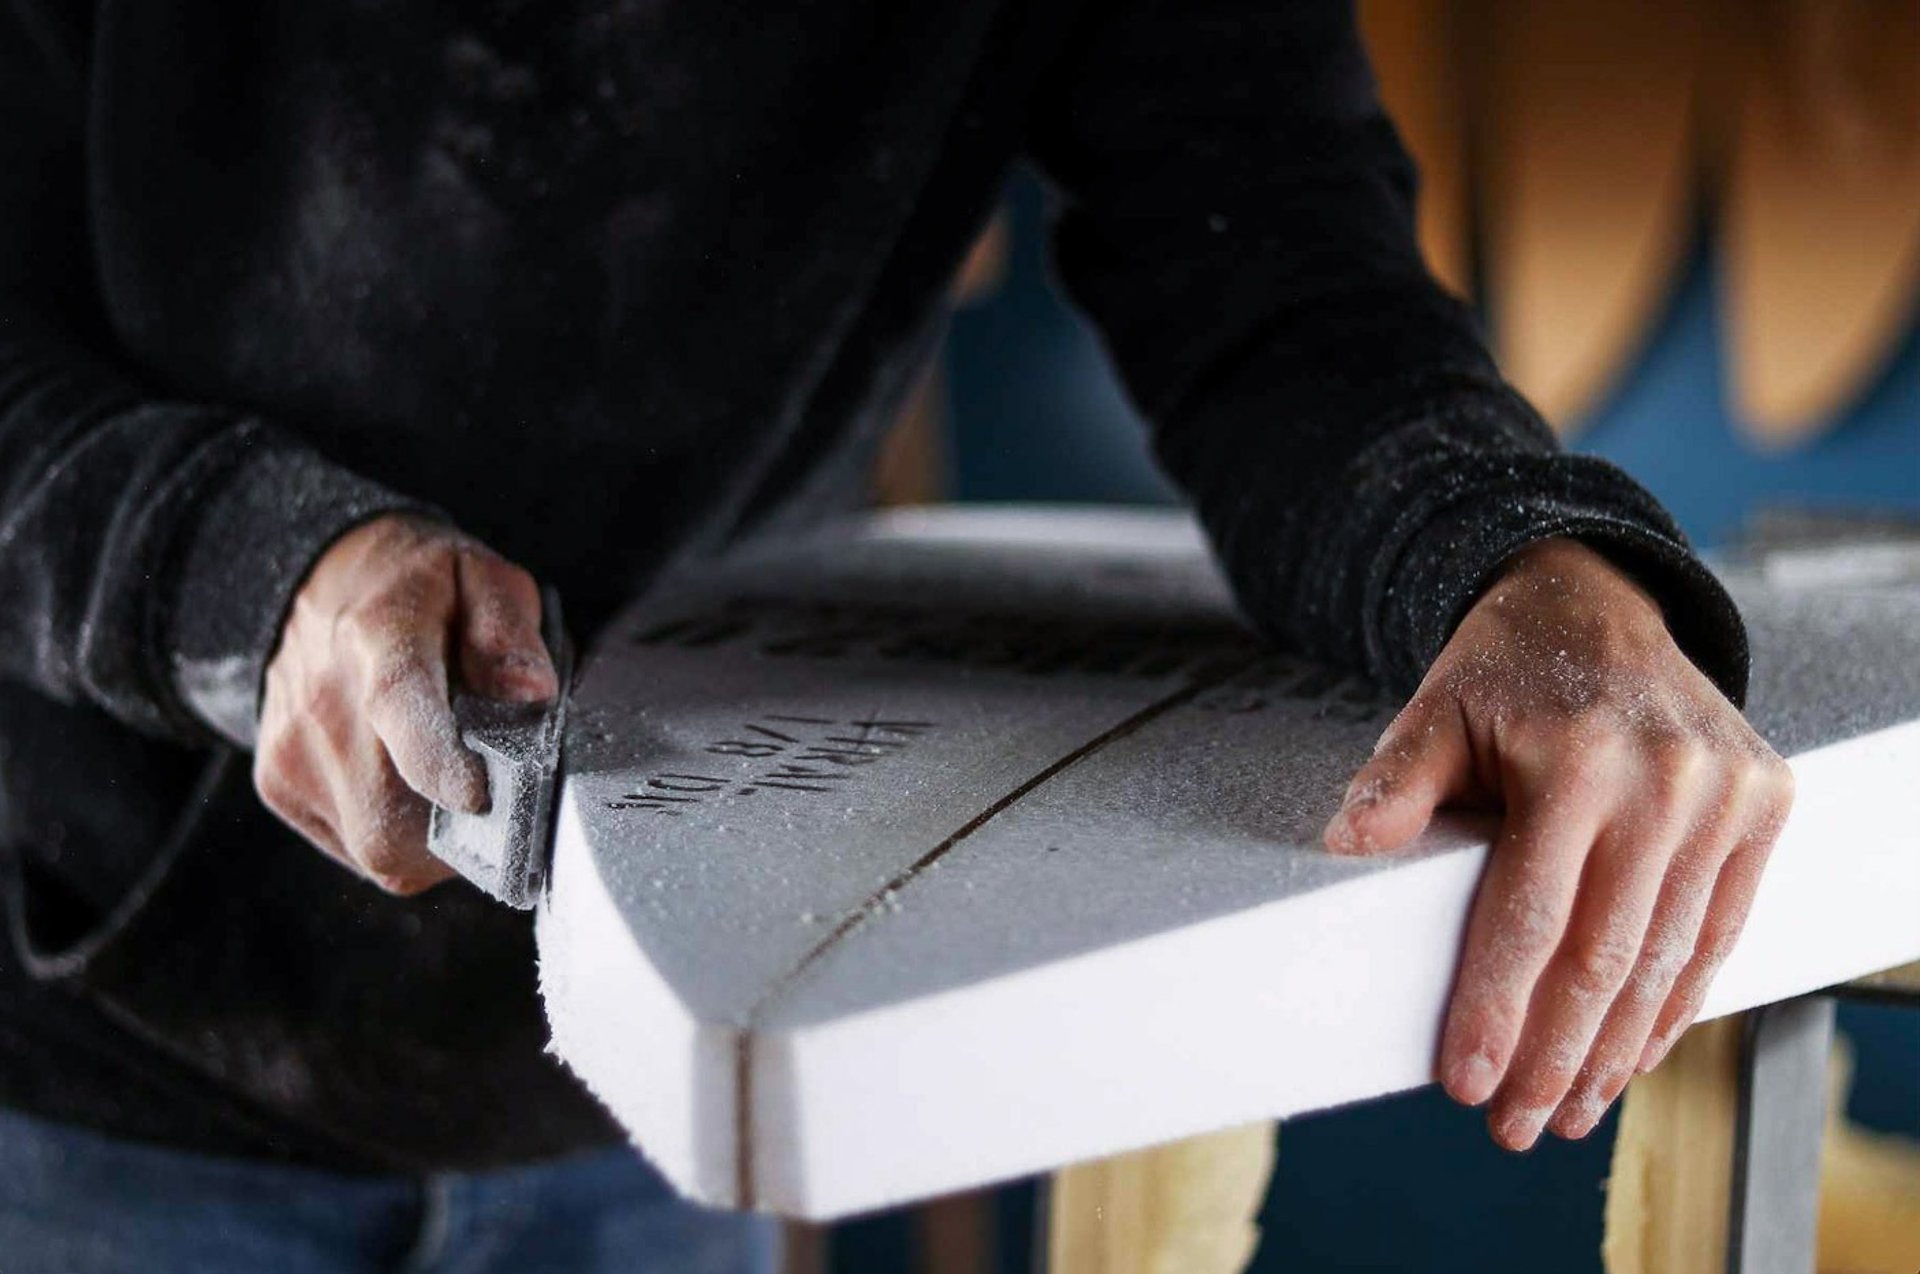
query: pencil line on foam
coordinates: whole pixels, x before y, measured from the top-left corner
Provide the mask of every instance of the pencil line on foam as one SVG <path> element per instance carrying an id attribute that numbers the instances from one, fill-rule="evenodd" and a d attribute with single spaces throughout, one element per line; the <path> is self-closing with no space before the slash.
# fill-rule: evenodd
<path id="1" fill-rule="evenodd" d="M 752 1208 L 757 1194 L 752 1149 L 754 1142 L 753 1036 L 764 1011 L 830 950 L 882 907 L 886 899 L 999 815 L 1057 775 L 1162 716 L 1253 667 L 1261 658 L 1257 655 L 1193 679 L 1188 684 L 1142 708 L 1053 761 L 985 807 L 848 912 L 835 927 L 813 946 L 750 1007 L 735 1037 L 735 1098 L 736 1110 L 735 1171 L 738 1206 Z"/>

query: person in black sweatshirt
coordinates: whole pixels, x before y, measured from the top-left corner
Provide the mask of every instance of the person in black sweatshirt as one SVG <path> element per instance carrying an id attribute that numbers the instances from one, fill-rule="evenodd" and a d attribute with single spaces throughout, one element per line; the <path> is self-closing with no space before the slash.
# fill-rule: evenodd
<path id="1" fill-rule="evenodd" d="M 875 442 L 943 331 L 947 284 L 1017 160 L 1033 163 L 1058 191 L 1058 277 L 1099 328 L 1171 475 L 1196 507 L 1249 621 L 1283 645 L 1350 667 L 1411 698 L 1326 833 L 1329 850 L 1364 854 L 1404 844 L 1440 802 L 1498 802 L 1505 820 L 1469 933 L 1437 1076 L 1511 1147 L 1582 1132 L 1691 1019 L 1740 922 L 1790 794 L 1784 768 L 1744 724 L 1745 640 L 1735 609 L 1654 500 L 1611 465 L 1561 453 L 1535 413 L 1501 379 L 1464 308 L 1431 280 L 1414 245 L 1412 169 L 1380 107 L 1345 3 L 1121 0 L 774 6 L 509 0 L 413 5 L 272 0 L 15 1 L 0 13 L 0 829 L 8 941 L 0 946 L 0 1147 L 28 1138 L 374 1183 L 517 1171 L 620 1140 L 607 1118 L 544 1053 L 528 923 L 445 876 L 421 841 L 427 799 L 471 807 L 486 795 L 445 711 L 449 679 L 509 698 L 550 694 L 533 580 L 558 586 L 583 637 L 672 561 L 857 503 Z M 0 1241 L 32 1210 L 0 1183 Z M 75 1227 L 135 1225 L 105 1200 Z"/>

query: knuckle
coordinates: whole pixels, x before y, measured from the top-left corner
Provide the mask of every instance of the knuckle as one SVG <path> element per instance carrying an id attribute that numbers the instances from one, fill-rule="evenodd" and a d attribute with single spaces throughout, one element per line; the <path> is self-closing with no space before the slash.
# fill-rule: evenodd
<path id="1" fill-rule="evenodd" d="M 1729 923 L 1719 923 L 1708 926 L 1703 932 L 1690 962 L 1704 975 L 1709 974 L 1720 967 L 1732 953 L 1739 936 L 1739 926 Z"/>
<path id="2" fill-rule="evenodd" d="M 1797 781 L 1793 770 L 1786 761 L 1770 750 L 1755 763 L 1755 782 L 1765 807 L 1770 814 L 1782 818 L 1791 807 L 1797 791 Z"/>
<path id="3" fill-rule="evenodd" d="M 411 533 L 395 545 L 390 559 L 393 564 L 391 580 L 402 589 L 413 586 L 423 579 L 429 580 L 441 575 L 450 575 L 461 555 L 472 542 L 465 536 L 444 526 L 415 524 L 410 529 Z"/>
<path id="4" fill-rule="evenodd" d="M 443 623 L 444 605 L 453 592 L 451 549 L 437 548 L 422 562 L 417 561 L 389 578 L 339 614 L 336 623 L 344 633 L 362 647 L 377 649 Z"/>
<path id="5" fill-rule="evenodd" d="M 1690 993 L 1676 998 L 1675 1002 L 1663 1010 L 1661 1021 L 1656 1026 L 1650 1038 L 1658 1042 L 1662 1051 L 1669 1050 L 1696 1024 L 1697 1015 L 1701 1006 L 1701 996 Z"/>
<path id="6" fill-rule="evenodd" d="M 1658 1016 L 1659 1023 L 1678 1022 L 1672 1029 L 1675 1033 L 1689 1023 L 1698 1010 L 1711 983 L 1714 969 L 1703 953 L 1696 951 L 1682 971 Z M 1666 1033 L 1665 1025 L 1657 1025 L 1655 1033 Z"/>
<path id="7" fill-rule="evenodd" d="M 1797 777 L 1791 766 L 1785 759 L 1769 750 L 1767 757 L 1767 769 L 1776 794 L 1791 800 L 1797 789 Z"/>
<path id="8" fill-rule="evenodd" d="M 1726 778 L 1729 802 L 1735 808 L 1763 808 L 1772 800 L 1774 781 L 1766 758 L 1750 754 L 1744 754 L 1731 762 Z"/>
<path id="9" fill-rule="evenodd" d="M 1633 968 L 1637 952 L 1629 942 L 1614 933 L 1582 935 L 1572 943 L 1568 963 L 1569 978 L 1576 991 L 1589 995 L 1611 994 L 1621 986 Z"/>
<path id="10" fill-rule="evenodd" d="M 1694 954 L 1691 942 L 1670 938 L 1660 938 L 1649 944 L 1627 989 L 1636 1001 L 1647 1002 L 1665 998 Z"/>
<path id="11" fill-rule="evenodd" d="M 1657 798 L 1669 803 L 1678 803 L 1687 799 L 1707 781 L 1714 759 L 1710 748 L 1695 736 L 1684 736 L 1651 748 L 1654 763 L 1653 786 Z"/>
<path id="12" fill-rule="evenodd" d="M 1705 979 L 1694 979 L 1676 993 L 1673 1003 L 1666 1010 L 1669 1019 L 1662 1031 L 1663 1037 L 1669 1040 L 1675 1040 L 1697 1024 L 1704 1003 L 1707 986 Z"/>
<path id="13" fill-rule="evenodd" d="M 1559 910 L 1537 889 L 1520 889 L 1504 905 L 1502 921 L 1508 943 L 1518 951 L 1530 953 L 1549 948 L 1559 939 L 1562 921 Z"/>

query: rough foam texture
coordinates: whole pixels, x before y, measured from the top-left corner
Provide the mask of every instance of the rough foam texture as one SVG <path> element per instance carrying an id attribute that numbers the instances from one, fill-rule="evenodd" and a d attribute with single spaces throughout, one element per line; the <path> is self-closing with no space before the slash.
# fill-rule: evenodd
<path id="1" fill-rule="evenodd" d="M 552 890 L 539 918 L 543 985 L 558 1049 L 680 1189 L 706 1201 L 822 1218 L 931 1195 L 1256 1118 L 1323 1108 L 1427 1082 L 1486 828 L 1445 819 L 1412 850 L 1383 859 L 1334 858 L 1317 848 L 1319 830 L 1391 712 L 1368 685 L 1265 650 L 1245 636 L 1190 524 L 1173 515 L 953 511 L 881 518 L 815 544 L 782 547 L 665 589 L 613 629 L 585 667 L 575 700 Z M 1758 642 L 1754 720 L 1795 759 L 1801 794 L 1742 943 L 1716 984 L 1708 1011 L 1727 1012 L 1920 956 L 1920 792 L 1910 780 L 1920 762 L 1920 591 L 1823 591 L 1817 602 L 1737 581 Z"/>

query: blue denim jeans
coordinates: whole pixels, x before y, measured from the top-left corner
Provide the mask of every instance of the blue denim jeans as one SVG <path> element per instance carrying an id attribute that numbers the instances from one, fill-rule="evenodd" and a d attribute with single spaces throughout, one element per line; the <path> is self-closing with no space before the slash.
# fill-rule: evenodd
<path id="1" fill-rule="evenodd" d="M 524 1168 L 423 1178 L 344 1175 L 246 1160 L 219 1158 L 130 1143 L 0 1110 L 0 1269 L 9 1274 L 116 1274 L 181 1271 L 196 1274 L 614 1274 L 773 1274 L 778 1258 L 778 1228 L 763 1218 L 709 1211 L 679 1201 L 662 1179 L 630 1151 L 601 1152 Z"/>

